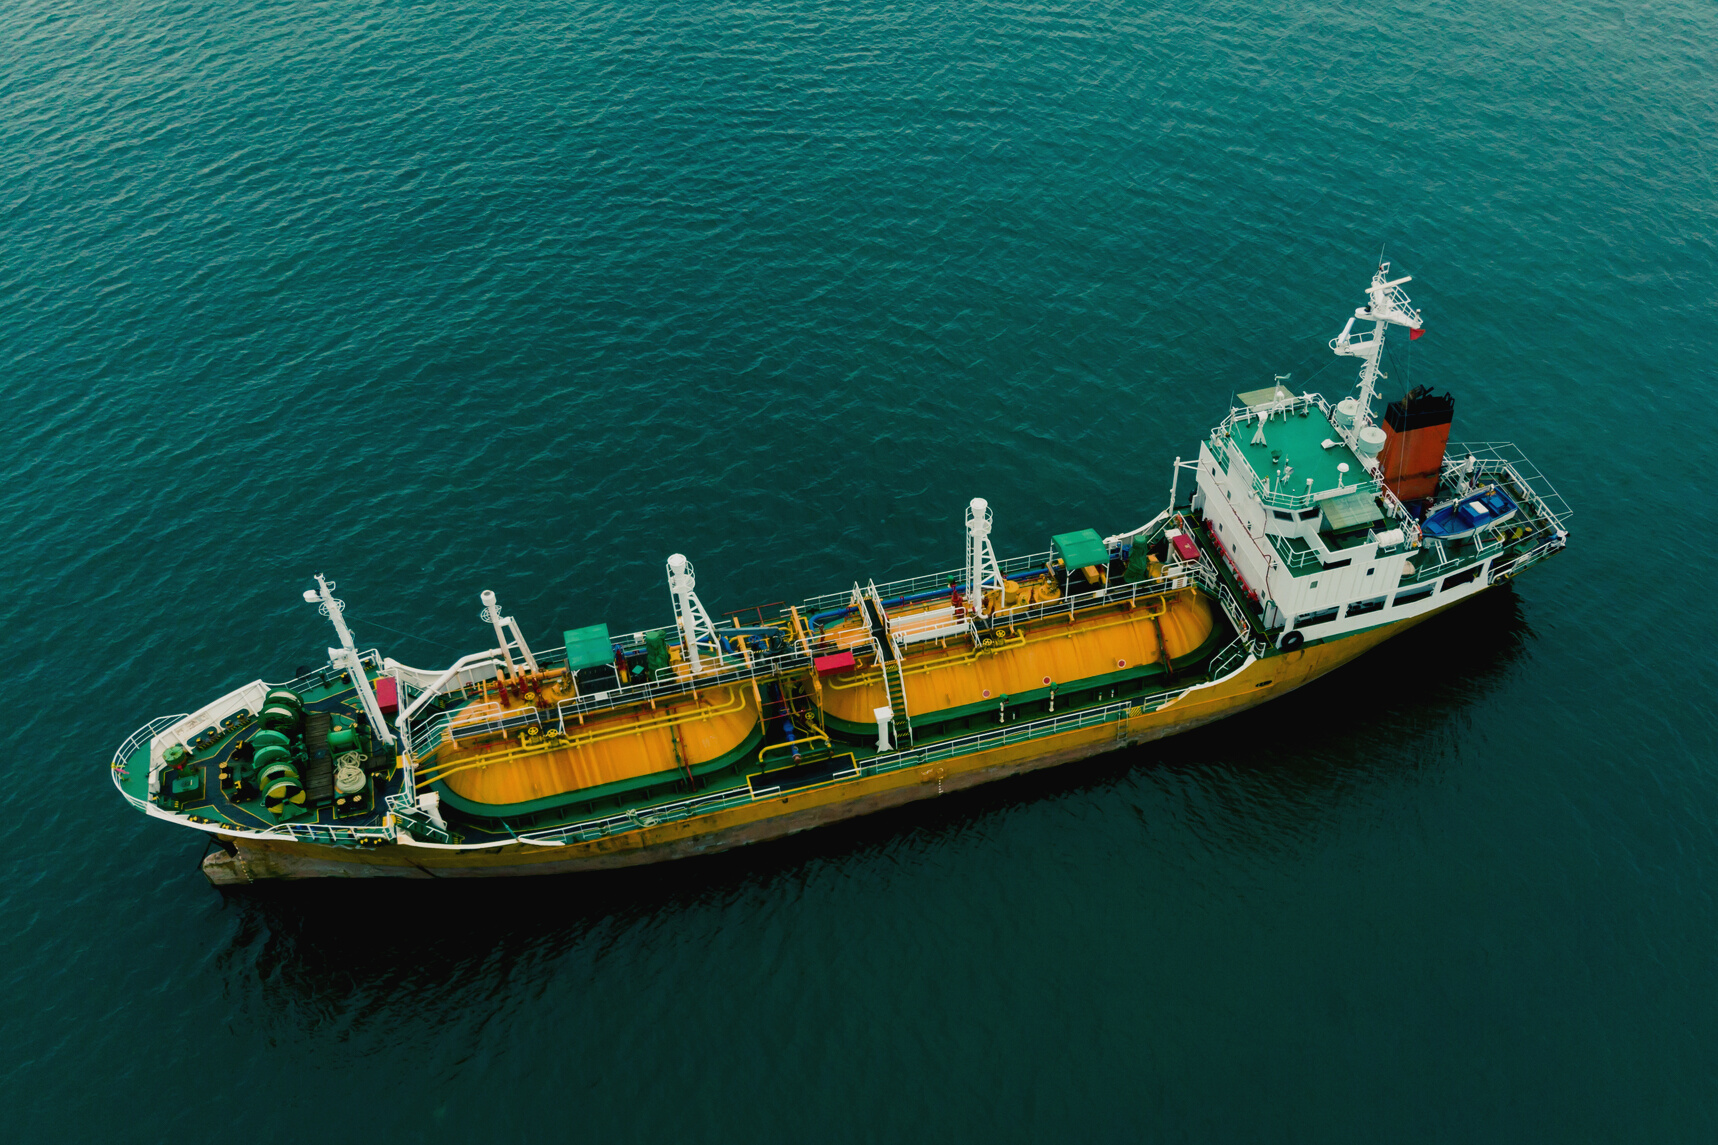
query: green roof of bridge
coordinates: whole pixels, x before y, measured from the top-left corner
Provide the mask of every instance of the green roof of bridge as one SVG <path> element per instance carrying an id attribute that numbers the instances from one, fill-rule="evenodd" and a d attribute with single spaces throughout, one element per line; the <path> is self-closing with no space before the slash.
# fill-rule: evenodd
<path id="1" fill-rule="evenodd" d="M 1353 485 L 1369 477 L 1350 449 L 1342 443 L 1327 416 L 1317 406 L 1302 406 L 1309 411 L 1304 417 L 1298 412 L 1278 413 L 1264 424 L 1264 444 L 1252 444 L 1258 429 L 1257 421 L 1238 422 L 1231 428 L 1232 440 L 1255 475 L 1266 484 L 1272 482 L 1284 467 L 1293 467 L 1293 473 L 1278 486 L 1278 492 L 1293 496 L 1305 495 L 1307 478 L 1313 478 L 1312 492 L 1316 494 L 1337 487 L 1339 476 L 1344 484 Z M 1327 438 L 1338 443 L 1328 450 L 1321 444 Z M 1340 474 L 1336 466 L 1343 463 L 1349 466 L 1347 474 Z M 1273 453 L 1279 457 L 1279 465 L 1272 465 Z"/>

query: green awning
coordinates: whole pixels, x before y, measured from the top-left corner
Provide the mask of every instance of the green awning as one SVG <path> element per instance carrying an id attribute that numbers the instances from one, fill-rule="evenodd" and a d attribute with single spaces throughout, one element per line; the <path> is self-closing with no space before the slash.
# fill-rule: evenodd
<path id="1" fill-rule="evenodd" d="M 602 665 L 613 665 L 614 653 L 606 623 L 591 626 L 565 631 L 564 635 L 568 658 L 568 667 L 574 670 Z"/>
<path id="2" fill-rule="evenodd" d="M 1055 535 L 1052 540 L 1055 551 L 1069 569 L 1096 565 L 1102 568 L 1107 567 L 1109 560 L 1108 550 L 1101 537 L 1095 530 L 1087 529 L 1081 531 Z"/>
<path id="3" fill-rule="evenodd" d="M 1325 517 L 1326 525 L 1332 532 L 1341 532 L 1367 526 L 1384 519 L 1384 515 L 1378 507 L 1371 493 L 1355 493 L 1326 499 L 1319 503 Z"/>

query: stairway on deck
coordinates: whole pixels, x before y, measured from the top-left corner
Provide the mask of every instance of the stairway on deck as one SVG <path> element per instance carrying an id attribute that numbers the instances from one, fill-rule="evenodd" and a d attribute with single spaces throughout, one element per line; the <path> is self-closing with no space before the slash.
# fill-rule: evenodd
<path id="1" fill-rule="evenodd" d="M 883 664 L 884 681 L 891 710 L 896 714 L 891 729 L 891 738 L 897 751 L 914 743 L 904 689 L 903 665 L 897 655 L 894 663 L 894 674 L 890 673 L 888 663 Z"/>
<path id="2" fill-rule="evenodd" d="M 301 778 L 306 794 L 307 804 L 313 807 L 326 806 L 334 801 L 334 781 L 332 757 L 327 743 L 333 720 L 328 713 L 311 711 L 305 714 L 304 739 L 308 757 Z"/>

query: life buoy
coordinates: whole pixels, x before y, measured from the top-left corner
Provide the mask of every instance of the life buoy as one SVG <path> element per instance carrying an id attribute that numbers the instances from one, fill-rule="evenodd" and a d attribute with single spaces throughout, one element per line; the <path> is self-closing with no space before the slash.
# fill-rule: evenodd
<path id="1" fill-rule="evenodd" d="M 1281 638 L 1279 646 L 1283 652 L 1292 652 L 1300 650 L 1305 644 L 1304 634 L 1298 630 L 1294 630 L 1287 633 Z"/>

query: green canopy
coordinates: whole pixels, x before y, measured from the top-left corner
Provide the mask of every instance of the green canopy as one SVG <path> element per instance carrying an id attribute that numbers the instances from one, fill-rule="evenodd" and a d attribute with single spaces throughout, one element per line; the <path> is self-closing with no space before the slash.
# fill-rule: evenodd
<path id="1" fill-rule="evenodd" d="M 1342 532 L 1370 525 L 1385 518 L 1371 493 L 1354 493 L 1326 499 L 1319 503 L 1329 529 L 1334 532 Z"/>
<path id="2" fill-rule="evenodd" d="M 1101 568 L 1107 567 L 1109 560 L 1108 550 L 1099 534 L 1094 529 L 1084 530 L 1056 535 L 1052 539 L 1053 547 L 1068 569 L 1097 565 Z"/>
<path id="3" fill-rule="evenodd" d="M 574 670 L 602 665 L 613 665 L 614 654 L 607 624 L 598 624 L 582 628 L 565 631 L 564 635 L 568 658 L 568 668 Z"/>

